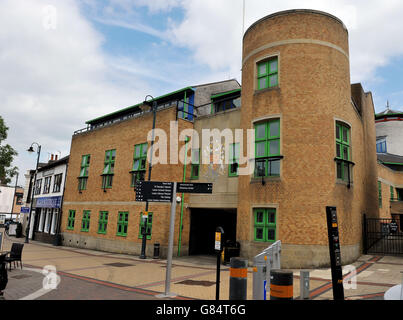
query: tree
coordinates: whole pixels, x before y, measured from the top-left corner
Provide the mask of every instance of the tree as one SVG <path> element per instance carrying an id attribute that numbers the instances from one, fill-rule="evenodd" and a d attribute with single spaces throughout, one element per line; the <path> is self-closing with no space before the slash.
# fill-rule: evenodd
<path id="1" fill-rule="evenodd" d="M 0 118 L 0 185 L 6 185 L 11 182 L 11 178 L 17 173 L 18 169 L 17 167 L 11 167 L 13 160 L 14 156 L 16 156 L 19 154 L 8 144 L 2 146 L 2 142 L 7 139 L 7 132 L 9 128 L 6 125 L 1 115 Z"/>

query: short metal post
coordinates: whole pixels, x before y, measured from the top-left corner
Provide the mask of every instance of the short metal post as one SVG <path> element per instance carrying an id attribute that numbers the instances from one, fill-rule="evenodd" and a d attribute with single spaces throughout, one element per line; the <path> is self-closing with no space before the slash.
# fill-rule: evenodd
<path id="1" fill-rule="evenodd" d="M 300 300 L 309 299 L 309 292 L 310 286 L 309 275 L 309 271 L 307 270 L 301 270 L 300 273 Z"/>
<path id="2" fill-rule="evenodd" d="M 402 281 L 401 285 L 401 289 L 400 300 L 403 300 L 403 271 L 401 271 Z"/>
<path id="3" fill-rule="evenodd" d="M 247 273 L 248 259 L 241 259 L 233 257 L 230 260 L 230 272 L 229 295 L 229 300 L 247 300 Z"/>
<path id="4" fill-rule="evenodd" d="M 265 287 L 264 287 L 266 279 L 266 261 L 267 257 L 264 251 L 258 255 L 254 257 L 253 278 L 253 300 L 264 300 Z"/>

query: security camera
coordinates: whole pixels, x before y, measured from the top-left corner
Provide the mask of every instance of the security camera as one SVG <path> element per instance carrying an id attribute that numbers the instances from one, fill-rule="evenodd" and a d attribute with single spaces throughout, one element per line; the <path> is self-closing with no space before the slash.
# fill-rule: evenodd
<path id="1" fill-rule="evenodd" d="M 181 202 L 181 197 L 179 196 L 176 197 L 176 202 L 179 203 Z"/>

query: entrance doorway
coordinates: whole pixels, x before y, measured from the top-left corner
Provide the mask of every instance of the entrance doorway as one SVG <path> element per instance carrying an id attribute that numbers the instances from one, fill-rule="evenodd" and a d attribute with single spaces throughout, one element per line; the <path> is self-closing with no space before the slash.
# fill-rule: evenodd
<path id="1" fill-rule="evenodd" d="M 202 209 L 196 208 L 191 210 L 189 247 L 189 255 L 206 255 L 215 254 L 214 247 L 216 228 L 220 226 L 224 229 L 224 242 L 228 240 L 236 241 L 236 233 L 237 211 L 236 209 Z"/>

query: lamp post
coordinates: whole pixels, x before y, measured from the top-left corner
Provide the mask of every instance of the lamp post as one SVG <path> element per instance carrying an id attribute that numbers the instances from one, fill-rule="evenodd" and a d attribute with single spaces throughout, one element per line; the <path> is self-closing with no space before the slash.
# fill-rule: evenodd
<path id="1" fill-rule="evenodd" d="M 34 199 L 35 188 L 36 184 L 36 180 L 38 168 L 39 161 L 41 149 L 41 147 L 38 143 L 34 142 L 33 142 L 27 151 L 31 153 L 32 152 L 34 152 L 33 145 L 36 144 L 37 146 L 37 159 L 34 177 L 34 180 L 32 190 L 30 207 L 29 216 L 26 231 L 26 236 L 25 243 L 29 243 L 29 232 L 31 220 L 32 212 L 32 207 Z"/>
<path id="2" fill-rule="evenodd" d="M 153 148 L 154 140 L 154 135 L 156 118 L 157 104 L 156 100 L 150 95 L 147 95 L 145 98 L 144 104 L 150 106 L 153 113 L 152 139 L 151 141 L 150 152 L 149 170 L 148 173 L 148 181 L 152 180 L 151 179 L 152 163 Z M 144 220 L 144 222 L 142 230 L 142 242 L 140 259 L 146 259 L 146 244 L 148 216 L 147 214 L 147 216 Z M 148 212 L 148 210 L 149 204 L 147 200 L 146 203 L 145 211 Z M 148 102 L 147 99 L 149 96 L 152 100 Z M 151 106 L 151 102 L 152 101 L 152 104 Z"/>

